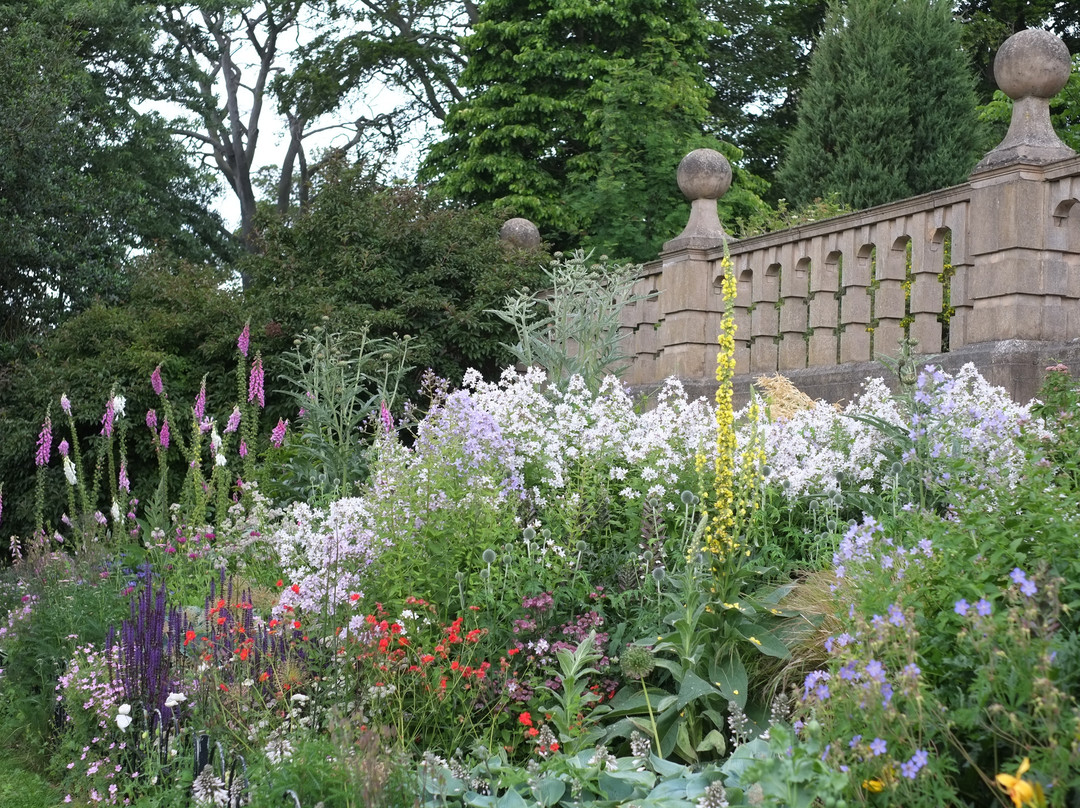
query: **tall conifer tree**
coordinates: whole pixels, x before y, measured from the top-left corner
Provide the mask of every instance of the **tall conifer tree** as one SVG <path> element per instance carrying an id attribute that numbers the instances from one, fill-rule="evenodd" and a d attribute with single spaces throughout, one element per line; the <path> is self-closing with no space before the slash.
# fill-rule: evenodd
<path id="1" fill-rule="evenodd" d="M 959 24 L 952 17 L 951 5 L 944 0 L 851 0 L 831 7 L 811 64 L 811 74 L 799 102 L 799 121 L 788 144 L 778 177 L 785 195 L 793 203 L 802 204 L 834 192 L 851 207 L 868 207 L 962 182 L 977 161 L 975 96 L 969 63 L 961 49 Z"/>

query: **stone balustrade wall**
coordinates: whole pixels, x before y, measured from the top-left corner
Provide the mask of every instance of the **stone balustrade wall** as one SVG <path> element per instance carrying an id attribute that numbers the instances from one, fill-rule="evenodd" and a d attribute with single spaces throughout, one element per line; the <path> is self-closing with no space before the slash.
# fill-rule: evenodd
<path id="1" fill-rule="evenodd" d="M 624 379 L 644 391 L 672 376 L 706 387 L 714 371 L 721 315 L 725 244 L 736 279 L 736 373 L 752 376 L 846 366 L 896 356 L 903 337 L 915 341 L 917 353 L 930 357 L 967 351 L 989 356 L 984 346 L 1011 341 L 1080 346 L 1080 159 L 1052 132 L 1047 103 L 1068 78 L 1071 60 L 1059 39 L 1044 31 L 1024 31 L 1003 44 L 995 65 L 999 85 L 1015 100 L 1013 123 L 1005 140 L 979 163 L 966 184 L 791 229 L 736 241 L 727 237 L 716 214 L 716 201 L 730 185 L 730 168 L 722 156 L 706 150 L 693 151 L 680 167 L 679 183 L 692 203 L 690 221 L 682 235 L 667 243 L 659 259 L 644 266 L 634 291 L 641 299 L 622 313 L 626 352 L 632 357 Z"/>

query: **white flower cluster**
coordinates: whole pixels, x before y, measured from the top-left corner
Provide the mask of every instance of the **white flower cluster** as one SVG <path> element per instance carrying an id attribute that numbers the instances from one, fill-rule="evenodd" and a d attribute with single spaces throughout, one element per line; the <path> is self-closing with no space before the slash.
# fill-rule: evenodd
<path id="1" fill-rule="evenodd" d="M 917 378 L 910 413 L 892 396 L 882 378 L 867 379 L 862 394 L 842 410 L 822 402 L 782 420 L 762 424 L 767 462 L 772 470 L 769 482 L 780 485 L 790 498 L 833 493 L 839 489 L 841 476 L 857 485 L 865 494 L 891 487 L 893 463 L 916 460 L 912 452 L 898 459 L 886 452 L 890 443 L 877 422 L 893 427 L 921 449 L 918 459 L 931 465 L 959 452 L 970 462 L 971 474 L 983 476 L 966 480 L 976 484 L 981 481 L 1015 483 L 1024 458 L 1017 441 L 1022 424 L 1030 420 L 1030 405 L 1015 404 L 1003 388 L 991 386 L 970 363 L 952 376 L 930 365 Z"/>

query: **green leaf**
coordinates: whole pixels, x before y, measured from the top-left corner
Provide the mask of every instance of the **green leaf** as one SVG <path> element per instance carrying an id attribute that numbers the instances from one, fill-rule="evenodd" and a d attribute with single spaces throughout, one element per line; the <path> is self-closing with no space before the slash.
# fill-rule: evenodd
<path id="1" fill-rule="evenodd" d="M 695 748 L 699 752 L 705 752 L 712 751 L 716 752 L 717 756 L 722 756 L 726 750 L 726 741 L 723 734 L 718 729 L 712 729 Z"/>
<path id="2" fill-rule="evenodd" d="M 613 776 L 607 772 L 601 771 L 598 776 L 598 783 L 601 795 L 610 800 L 621 801 L 628 800 L 633 797 L 635 790 L 633 784 L 617 777 Z"/>
<path id="3" fill-rule="evenodd" d="M 629 715 L 635 715 L 647 712 L 648 707 L 645 695 L 641 688 L 635 685 L 622 687 L 607 705 L 610 709 L 607 718 L 618 718 Z M 664 690 L 654 687 L 648 687 L 649 697 L 654 714 L 662 712 L 675 700 L 675 696 Z"/>
<path id="4" fill-rule="evenodd" d="M 679 687 L 677 707 L 681 709 L 691 702 L 708 695 L 718 694 L 718 690 L 692 671 L 687 671 L 684 675 Z"/>
<path id="5" fill-rule="evenodd" d="M 499 798 L 496 804 L 496 808 L 529 808 L 529 804 L 525 800 L 517 791 L 510 789 Z"/>
<path id="6" fill-rule="evenodd" d="M 759 624 L 749 621 L 745 621 L 737 627 L 738 632 L 763 654 L 781 659 L 790 658 L 790 651 L 784 643 L 770 631 Z"/>
<path id="7" fill-rule="evenodd" d="M 544 778 L 536 782 L 532 787 L 532 794 L 537 803 L 542 806 L 548 806 L 555 805 L 562 797 L 566 789 L 566 785 L 563 781 L 553 778 Z"/>
<path id="8" fill-rule="evenodd" d="M 690 771 L 685 765 L 659 757 L 655 754 L 650 754 L 650 763 L 655 772 L 660 776 L 664 778 L 672 778 L 684 775 Z"/>
<path id="9" fill-rule="evenodd" d="M 748 681 L 746 669 L 738 653 L 733 649 L 723 657 L 715 661 L 710 671 L 710 677 L 725 699 L 736 704 L 741 708 L 745 707 L 748 688 Z"/>
<path id="10" fill-rule="evenodd" d="M 690 741 L 688 727 L 685 721 L 680 720 L 677 724 L 676 744 L 675 748 L 686 760 L 695 762 L 699 758 Z"/>

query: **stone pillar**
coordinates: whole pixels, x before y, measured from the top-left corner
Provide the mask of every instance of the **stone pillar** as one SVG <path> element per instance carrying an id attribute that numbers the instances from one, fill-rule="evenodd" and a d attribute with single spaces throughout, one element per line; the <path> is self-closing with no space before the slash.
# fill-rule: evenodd
<path id="1" fill-rule="evenodd" d="M 808 338 L 808 314 L 807 301 L 811 268 L 811 258 L 802 254 L 803 242 L 795 242 L 783 246 L 783 252 L 780 294 L 782 303 L 779 314 L 780 344 L 778 350 L 778 363 L 780 371 L 805 368 L 807 364 Z"/>
<path id="2" fill-rule="evenodd" d="M 837 360 L 838 342 L 838 305 L 837 294 L 840 268 L 843 260 L 839 251 L 826 249 L 823 236 L 813 239 L 811 253 L 812 266 L 810 284 L 808 365 L 817 367 L 835 365 Z"/>
<path id="3" fill-rule="evenodd" d="M 772 256 L 774 250 L 770 249 L 769 261 L 763 273 L 755 275 L 753 297 L 754 306 L 751 316 L 751 334 L 752 338 L 750 372 L 774 372 L 778 370 L 777 359 L 779 339 L 779 311 L 778 307 L 780 288 L 781 265 Z M 761 263 L 766 263 L 763 255 Z"/>
<path id="4" fill-rule="evenodd" d="M 970 179 L 971 194 L 969 245 L 972 265 L 963 290 L 970 305 L 965 324 L 965 342 L 972 343 L 1011 339 L 1055 341 L 1067 338 L 1069 317 L 1080 302 L 1070 294 L 1070 265 L 1076 258 L 1065 250 L 1052 248 L 1053 208 L 1044 169 L 1050 164 L 1076 155 L 1054 134 L 1049 117 L 1049 99 L 1064 87 L 1070 75 L 1071 59 L 1067 49 L 1058 37 L 1044 30 L 1027 30 L 1011 36 L 998 51 L 994 66 L 997 84 L 1015 102 L 1008 136 L 977 165 Z"/>
<path id="5" fill-rule="evenodd" d="M 870 360 L 870 336 L 867 329 L 870 324 L 871 304 L 869 289 L 871 282 L 870 259 L 872 248 L 866 233 L 852 231 L 845 235 L 843 254 L 848 258 L 843 267 L 841 309 L 840 361 L 844 363 Z"/>
<path id="6" fill-rule="evenodd" d="M 680 163 L 677 177 L 680 189 L 691 204 L 691 212 L 687 226 L 680 235 L 664 244 L 661 254 L 663 268 L 660 289 L 663 326 L 661 337 L 664 347 L 657 364 L 658 382 L 669 376 L 697 379 L 711 378 L 715 370 L 717 335 L 708 328 L 709 312 L 723 307 L 722 297 L 712 294 L 713 254 L 728 238 L 719 220 L 716 202 L 730 187 L 732 172 L 727 160 L 721 153 L 709 149 L 698 149 L 688 154 Z"/>

